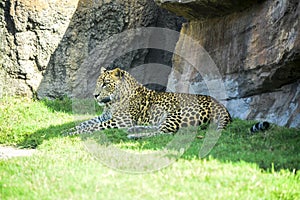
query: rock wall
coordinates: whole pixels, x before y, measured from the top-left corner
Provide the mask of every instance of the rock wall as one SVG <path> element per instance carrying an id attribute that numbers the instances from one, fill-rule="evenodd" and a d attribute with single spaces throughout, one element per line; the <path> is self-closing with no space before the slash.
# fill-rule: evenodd
<path id="1" fill-rule="evenodd" d="M 191 37 L 207 51 L 216 65 L 225 90 L 224 102 L 233 116 L 245 119 L 267 120 L 276 124 L 293 127 L 300 127 L 300 37 L 300 26 L 299 22 L 300 6 L 298 0 L 268 0 L 257 3 L 251 6 L 247 5 L 238 9 L 234 7 L 226 12 L 224 16 L 195 15 L 199 9 L 205 9 L 209 12 L 213 11 L 221 14 L 226 6 L 220 7 L 216 5 L 212 9 L 201 0 L 187 1 L 189 2 L 173 1 L 161 1 L 164 7 L 180 15 L 187 17 L 190 21 L 183 26 L 179 40 L 176 47 L 177 51 L 185 52 L 192 55 L 195 50 L 187 41 L 187 37 Z M 203 64 L 201 59 L 193 66 L 183 58 L 175 56 L 173 60 L 174 71 L 169 78 L 169 86 L 178 90 L 182 89 L 180 84 L 183 80 L 189 84 L 188 92 L 203 93 L 224 93 L 221 86 L 218 92 L 208 90 L 207 83 L 215 79 L 214 74 L 208 77 L 203 73 L 199 75 L 197 68 Z M 219 1 L 236 3 L 237 1 Z M 220 12 L 216 11 L 219 7 Z"/>
<path id="2" fill-rule="evenodd" d="M 93 49 L 102 42 L 106 40 L 113 35 L 133 28 L 151 26 L 166 27 L 180 31 L 182 19 L 157 6 L 152 0 L 66 0 L 62 1 L 26 0 L 4 0 L 0 2 L 0 20 L 1 36 L 0 59 L 0 95 L 6 94 L 7 95 L 38 96 L 38 98 L 48 97 L 53 98 L 64 96 L 72 96 L 74 90 L 80 91 L 79 85 L 75 83 L 84 82 L 92 77 L 83 77 L 78 74 L 82 67 L 82 63 Z M 125 69 L 147 62 L 156 62 L 171 66 L 171 62 L 172 54 L 156 50 L 142 49 L 127 54 L 115 60 L 109 67 L 119 66 Z M 86 96 L 90 95 L 93 89 L 91 87 Z M 99 57 L 104 57 L 108 55 L 102 55 Z M 98 74 L 96 68 L 94 73 Z"/>
<path id="3" fill-rule="evenodd" d="M 164 65 L 173 66 L 173 72 L 168 76 L 163 77 L 173 91 L 213 94 L 225 103 L 235 118 L 266 120 L 282 125 L 293 127 L 300 127 L 300 81 L 300 27 L 299 20 L 300 6 L 298 0 L 258 0 L 254 1 L 232 0 L 216 1 L 194 0 L 155 0 L 159 5 L 175 14 L 162 9 L 152 0 L 66 0 L 62 1 L 24 0 L 1 0 L 0 5 L 0 95 L 15 95 L 45 97 L 77 96 L 88 97 L 92 94 L 94 81 L 98 75 L 100 66 L 95 66 L 101 60 L 111 68 L 117 66 L 127 70 L 131 67 L 154 63 L 152 67 L 156 69 Z M 181 31 L 175 50 L 176 54 L 171 62 L 172 53 L 156 49 L 136 49 L 116 58 L 111 62 L 114 53 L 130 44 L 134 40 L 129 36 L 123 44 L 113 41 L 97 49 L 103 43 L 117 34 L 139 27 L 150 27 L 148 26 L 164 27 Z M 152 79 L 148 72 L 135 70 L 140 80 Z M 188 21 L 181 30 L 183 19 L 177 16 L 184 16 Z M 160 41 L 168 45 L 168 34 Z M 208 53 L 201 51 L 195 49 L 202 46 Z M 94 50 L 101 50 L 100 53 L 96 54 Z M 142 33 L 139 40 L 143 40 Z"/>

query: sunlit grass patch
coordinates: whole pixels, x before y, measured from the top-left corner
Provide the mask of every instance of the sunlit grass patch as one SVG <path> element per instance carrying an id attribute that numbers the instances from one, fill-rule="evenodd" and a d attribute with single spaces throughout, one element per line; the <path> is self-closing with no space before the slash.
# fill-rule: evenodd
<path id="1" fill-rule="evenodd" d="M 168 135 L 161 135 L 156 137 L 137 140 L 131 140 L 126 137 L 126 131 L 114 129 L 102 131 L 91 135 L 66 137 L 62 136 L 61 132 L 74 126 L 77 119 L 93 117 L 93 113 L 81 113 L 74 117 L 73 103 L 70 99 L 34 101 L 29 99 L 4 97 L 0 101 L 0 145 L 12 145 L 24 148 L 36 148 L 37 152 L 33 156 L 0 160 L 0 199 L 300 199 L 300 176 L 298 171 L 300 167 L 300 134 L 299 129 L 290 129 L 273 125 L 267 131 L 250 134 L 249 129 L 256 122 L 235 119 L 231 125 L 224 131 L 208 156 L 204 158 L 199 158 L 199 152 L 207 134 L 207 130 L 197 129 L 193 139 L 181 157 L 176 158 L 174 162 L 162 169 L 151 173 L 137 174 L 121 172 L 108 165 L 88 151 L 84 139 L 93 138 L 98 144 L 111 145 L 118 149 L 139 155 L 161 151 L 176 138 L 180 141 L 188 142 L 190 138 Z M 180 143 L 174 142 L 176 149 Z M 98 110 L 95 114 L 99 114 L 102 110 Z M 197 136 L 204 136 L 200 140 Z"/>

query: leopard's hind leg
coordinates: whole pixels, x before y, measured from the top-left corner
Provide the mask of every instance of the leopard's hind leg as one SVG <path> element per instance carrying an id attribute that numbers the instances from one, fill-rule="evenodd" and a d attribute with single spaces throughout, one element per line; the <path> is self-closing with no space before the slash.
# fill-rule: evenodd
<path id="1" fill-rule="evenodd" d="M 147 126 L 135 126 L 128 129 L 129 130 L 127 131 L 131 133 L 126 136 L 130 139 L 137 139 L 153 137 L 159 135 L 170 135 L 175 133 L 179 129 L 181 117 L 179 112 L 171 112 L 173 113 L 169 113 L 166 117 L 162 115 L 162 119 L 159 125 Z"/>

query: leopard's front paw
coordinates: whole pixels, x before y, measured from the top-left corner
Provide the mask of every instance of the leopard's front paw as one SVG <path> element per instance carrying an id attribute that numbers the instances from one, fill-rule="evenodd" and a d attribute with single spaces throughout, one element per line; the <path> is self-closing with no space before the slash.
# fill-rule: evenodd
<path id="1" fill-rule="evenodd" d="M 159 129 L 159 127 L 155 126 L 134 126 L 129 128 L 126 130 L 130 133 L 137 133 L 146 132 L 144 133 L 149 132 L 158 131 Z"/>
<path id="2" fill-rule="evenodd" d="M 141 139 L 143 137 L 139 134 L 130 134 L 126 136 L 128 137 L 126 138 L 136 140 L 138 139 Z"/>
<path id="3" fill-rule="evenodd" d="M 139 128 L 135 126 L 128 128 L 127 131 L 129 133 L 135 133 L 139 132 Z"/>

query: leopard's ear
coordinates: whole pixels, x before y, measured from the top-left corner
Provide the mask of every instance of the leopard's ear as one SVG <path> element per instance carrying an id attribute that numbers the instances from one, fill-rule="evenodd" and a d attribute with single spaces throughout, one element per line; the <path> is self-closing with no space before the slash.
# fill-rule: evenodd
<path id="1" fill-rule="evenodd" d="M 101 66 L 100 73 L 100 74 L 104 73 L 106 70 L 107 72 L 106 68 L 102 67 Z"/>
<path id="2" fill-rule="evenodd" d="M 119 78 L 122 78 L 124 75 L 124 71 L 119 68 L 117 68 L 113 70 L 114 77 L 115 76 Z"/>

